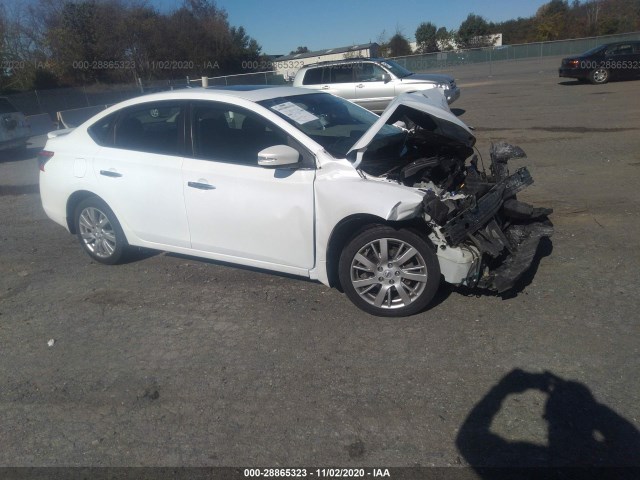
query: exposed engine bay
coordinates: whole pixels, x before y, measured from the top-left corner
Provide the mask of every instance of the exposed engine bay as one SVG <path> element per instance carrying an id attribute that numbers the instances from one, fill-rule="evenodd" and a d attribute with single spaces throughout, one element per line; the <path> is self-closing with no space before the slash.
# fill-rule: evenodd
<path id="1" fill-rule="evenodd" d="M 521 148 L 505 143 L 493 144 L 490 150 L 490 164 L 487 172 L 474 153 L 475 138 L 468 135 L 468 131 L 424 113 L 400 106 L 387 123 L 400 121 L 407 129 L 407 135 L 400 148 L 392 144 L 369 150 L 359 168 L 366 174 L 400 183 L 424 191 L 421 214 L 431 229 L 429 237 L 437 248 L 442 272 L 448 282 L 487 289 L 501 293 L 509 290 L 530 267 L 541 239 L 552 235 L 553 227 L 548 218 L 553 209 L 535 207 L 517 199 L 517 194 L 534 182 L 526 166 L 510 174 L 508 164 L 510 159 L 527 157 Z"/>

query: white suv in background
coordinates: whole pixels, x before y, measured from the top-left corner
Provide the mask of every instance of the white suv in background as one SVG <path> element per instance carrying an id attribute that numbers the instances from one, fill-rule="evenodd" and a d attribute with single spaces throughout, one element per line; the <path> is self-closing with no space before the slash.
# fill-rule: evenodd
<path id="1" fill-rule="evenodd" d="M 297 72 L 292 86 L 325 91 L 349 100 L 375 112 L 382 112 L 393 98 L 402 93 L 411 93 L 436 88 L 441 89 L 449 105 L 460 97 L 460 90 L 456 85 L 454 77 L 438 74 L 419 74 L 413 73 L 391 60 L 367 58 L 353 59 L 320 63 L 303 67 Z"/>

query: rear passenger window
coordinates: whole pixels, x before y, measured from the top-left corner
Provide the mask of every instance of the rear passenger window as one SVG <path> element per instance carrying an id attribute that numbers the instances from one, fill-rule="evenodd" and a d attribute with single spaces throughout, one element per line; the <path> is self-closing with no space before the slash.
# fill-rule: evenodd
<path id="1" fill-rule="evenodd" d="M 118 121 L 115 127 L 115 136 L 114 147 L 159 154 L 175 155 L 182 153 L 183 134 L 183 107 L 164 103 L 151 103 L 141 106 L 137 106 L 125 111 Z"/>
<path id="2" fill-rule="evenodd" d="M 88 133 L 98 145 L 113 147 L 113 128 L 117 117 L 117 113 L 106 116 L 101 119 L 88 128 Z"/>
<path id="3" fill-rule="evenodd" d="M 194 146 L 194 154 L 197 158 L 249 165 L 257 165 L 258 152 L 268 147 L 276 145 L 286 145 L 290 143 L 287 135 L 262 117 L 252 112 L 236 106 L 212 102 L 208 104 L 199 104 L 194 106 L 192 120 L 192 130 Z"/>
<path id="4" fill-rule="evenodd" d="M 343 65 L 336 65 L 328 69 L 331 71 L 331 78 L 329 82 L 325 79 L 324 83 L 349 83 L 354 82 L 353 65 L 349 64 Z"/>
<path id="5" fill-rule="evenodd" d="M 314 85 L 322 83 L 322 74 L 323 68 L 314 68 L 308 70 L 305 74 L 303 80 L 303 85 Z"/>

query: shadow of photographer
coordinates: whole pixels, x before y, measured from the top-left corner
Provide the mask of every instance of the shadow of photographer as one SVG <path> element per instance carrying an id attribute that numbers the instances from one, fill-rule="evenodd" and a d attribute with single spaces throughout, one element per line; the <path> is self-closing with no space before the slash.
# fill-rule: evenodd
<path id="1" fill-rule="evenodd" d="M 603 404 L 597 402 L 588 388 L 581 383 L 562 379 L 549 372 L 538 374 L 515 369 L 500 380 L 472 410 L 463 424 L 456 439 L 456 445 L 463 456 L 482 478 L 494 478 L 494 467 L 522 468 L 537 467 L 619 467 L 631 468 L 636 474 L 640 465 L 640 433 L 634 425 Z M 521 441 L 508 441 L 490 430 L 492 422 L 501 409 L 503 401 L 510 395 L 523 393 L 532 390 L 542 392 L 547 397 L 543 417 L 547 424 L 548 432 L 547 446 Z"/>

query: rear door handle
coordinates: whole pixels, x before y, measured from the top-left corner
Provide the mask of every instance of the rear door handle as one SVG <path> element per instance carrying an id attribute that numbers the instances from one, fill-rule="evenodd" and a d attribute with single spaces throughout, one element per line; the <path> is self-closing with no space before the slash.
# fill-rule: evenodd
<path id="1" fill-rule="evenodd" d="M 194 182 L 189 181 L 187 186 L 194 188 L 204 190 L 212 190 L 216 188 L 216 187 L 208 183 Z"/>
<path id="2" fill-rule="evenodd" d="M 327 85 L 321 87 L 322 90 L 327 90 L 331 88 Z"/>
<path id="3" fill-rule="evenodd" d="M 358 83 L 357 88 L 364 88 L 364 85 L 363 84 L 359 84 Z"/>
<path id="4" fill-rule="evenodd" d="M 112 170 L 100 170 L 100 174 L 104 176 L 111 177 L 120 177 L 124 176 L 122 174 Z"/>

